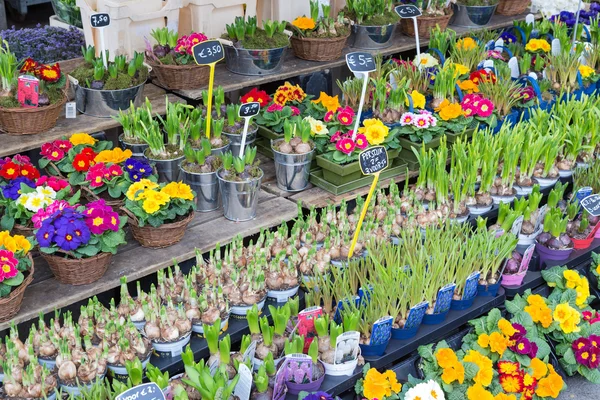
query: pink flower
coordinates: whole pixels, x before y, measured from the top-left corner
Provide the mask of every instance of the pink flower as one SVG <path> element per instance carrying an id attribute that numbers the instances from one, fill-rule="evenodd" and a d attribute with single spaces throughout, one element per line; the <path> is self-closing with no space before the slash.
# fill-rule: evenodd
<path id="1" fill-rule="evenodd" d="M 296 116 L 300 115 L 300 111 L 297 107 L 293 106 L 290 106 L 290 107 L 292 111 L 292 116 Z"/>
<path id="2" fill-rule="evenodd" d="M 43 186 L 48 186 L 57 192 L 69 186 L 68 181 L 59 178 L 54 176 L 46 176 L 44 175 L 36 180 L 36 187 Z"/>
<path id="3" fill-rule="evenodd" d="M 415 118 L 415 114 L 408 112 L 410 113 L 406 113 L 401 116 L 400 121 L 401 126 L 405 126 L 413 124 L 413 122 Z"/>
<path id="4" fill-rule="evenodd" d="M 361 150 L 365 149 L 368 145 L 368 141 L 365 135 L 361 134 L 359 134 L 356 136 L 355 143 L 357 148 Z"/>
<path id="5" fill-rule="evenodd" d="M 187 36 L 183 36 L 179 38 L 176 45 L 174 49 L 174 51 L 180 54 L 186 54 L 187 52 Z"/>
<path id="6" fill-rule="evenodd" d="M 352 153 L 356 146 L 354 141 L 350 138 L 344 138 L 336 142 L 336 149 L 343 153 L 347 155 Z"/>
<path id="7" fill-rule="evenodd" d="M 351 113 L 346 110 L 342 110 L 344 111 L 339 112 L 337 116 L 338 121 L 342 124 L 342 125 L 347 126 L 351 125 L 353 122 L 354 114 L 353 112 Z"/>
<path id="8" fill-rule="evenodd" d="M 104 181 L 103 180 L 105 175 L 104 175 L 103 171 L 89 171 L 86 175 L 86 179 L 89 183 L 91 188 L 96 188 L 100 187 L 104 185 Z"/>
<path id="9" fill-rule="evenodd" d="M 344 106 L 346 107 L 340 108 L 342 107 L 338 108 L 337 112 L 339 113 L 343 112 L 351 114 L 353 116 L 357 115 L 356 114 L 353 109 L 349 106 Z"/>
<path id="10" fill-rule="evenodd" d="M 197 44 L 205 41 L 208 40 L 207 36 L 201 33 L 193 33 L 186 37 L 187 41 L 186 39 L 187 50 L 188 54 L 192 54 L 192 47 Z"/>
<path id="11" fill-rule="evenodd" d="M 426 129 L 430 127 L 431 125 L 429 118 L 427 116 L 417 115 L 414 119 L 413 125 L 420 129 Z"/>
<path id="12" fill-rule="evenodd" d="M 284 108 L 283 107 L 275 103 L 273 103 L 267 108 L 267 112 L 273 113 L 274 112 L 280 111 Z"/>
<path id="13" fill-rule="evenodd" d="M 123 170 L 120 165 L 114 164 L 108 168 L 108 172 L 111 177 L 114 177 L 123 175 Z"/>
<path id="14" fill-rule="evenodd" d="M 463 97 L 463 100 L 461 104 L 462 105 L 472 104 L 472 103 L 477 101 L 481 99 L 482 97 L 476 94 L 468 94 Z"/>
<path id="15" fill-rule="evenodd" d="M 505 58 L 503 57 L 501 52 L 496 50 L 490 50 L 487 52 L 487 56 L 490 58 L 496 59 L 500 60 L 505 61 Z"/>
<path id="16" fill-rule="evenodd" d="M 342 132 L 338 131 L 331 137 L 330 142 L 332 143 L 337 142 L 342 139 Z"/>
<path id="17" fill-rule="evenodd" d="M 44 209 L 39 210 L 32 216 L 32 220 L 35 229 L 41 228 L 42 222 L 56 212 L 62 210 L 66 208 L 72 208 L 68 202 L 64 200 L 56 200 Z"/>
<path id="18" fill-rule="evenodd" d="M 477 112 L 479 116 L 486 118 L 492 115 L 495 108 L 495 107 L 492 101 L 488 99 L 483 98 L 479 103 Z"/>
<path id="19" fill-rule="evenodd" d="M 16 267 L 18 263 L 18 260 L 14 257 L 14 253 L 8 250 L 0 250 L 0 265 L 8 264 L 12 266 Z"/>
<path id="20" fill-rule="evenodd" d="M 471 117 L 477 115 L 477 109 L 472 106 L 468 104 L 463 104 L 462 106 L 463 112 L 464 110 L 465 117 Z"/>
<path id="21" fill-rule="evenodd" d="M 45 158 L 52 161 L 59 161 L 63 159 L 65 155 L 65 152 L 53 143 L 46 143 L 41 146 L 41 155 Z"/>
<path id="22" fill-rule="evenodd" d="M 334 112 L 330 111 L 329 111 L 325 114 L 324 118 L 324 122 L 330 122 L 332 121 L 334 116 Z"/>

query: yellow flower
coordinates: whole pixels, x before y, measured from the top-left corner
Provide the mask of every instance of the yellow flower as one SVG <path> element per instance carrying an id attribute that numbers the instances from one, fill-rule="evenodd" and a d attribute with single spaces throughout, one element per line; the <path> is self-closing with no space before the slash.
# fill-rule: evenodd
<path id="1" fill-rule="evenodd" d="M 447 121 L 455 119 L 459 117 L 460 116 L 464 115 L 461 105 L 457 103 L 452 103 L 447 105 L 440 109 L 439 114 L 440 118 L 445 121 Z"/>
<path id="2" fill-rule="evenodd" d="M 463 92 L 465 94 L 479 93 L 479 89 L 477 85 L 471 80 L 466 80 L 462 81 L 458 81 L 458 85 L 459 87 Z"/>
<path id="3" fill-rule="evenodd" d="M 444 383 L 449 384 L 457 380 L 459 384 L 463 384 L 464 380 L 464 376 L 465 372 L 464 367 L 461 363 L 457 361 L 457 362 L 447 368 L 443 369 L 442 379 Z"/>
<path id="4" fill-rule="evenodd" d="M 152 200 L 157 202 L 159 206 L 161 206 L 167 204 L 170 200 L 170 196 L 167 194 L 163 192 L 159 192 L 147 189 L 143 194 L 143 198 L 148 200 Z"/>
<path id="5" fill-rule="evenodd" d="M 455 353 L 452 349 L 448 348 L 444 348 L 438 350 L 435 355 L 438 365 L 442 368 L 448 368 L 458 363 L 458 359 Z"/>
<path id="6" fill-rule="evenodd" d="M 143 191 L 146 187 L 141 180 L 132 184 L 129 188 L 126 194 L 126 197 L 130 200 L 136 200 L 136 196 L 138 192 Z"/>
<path id="7" fill-rule="evenodd" d="M 600 275 L 600 266 L 599 264 L 596 268 L 596 273 Z"/>
<path id="8" fill-rule="evenodd" d="M 530 365 L 533 370 L 533 377 L 538 380 L 539 380 L 544 377 L 548 373 L 548 369 L 545 363 L 538 358 L 533 358 Z"/>
<path id="9" fill-rule="evenodd" d="M 315 22 L 312 18 L 306 17 L 297 17 L 292 23 L 293 26 L 299 29 L 304 30 L 311 30 L 315 28 Z"/>
<path id="10" fill-rule="evenodd" d="M 507 349 L 509 340 L 501 334 L 497 332 L 493 332 L 490 336 L 490 348 L 492 352 L 497 352 L 501 357 L 506 350 Z"/>
<path id="11" fill-rule="evenodd" d="M 589 295 L 590 297 L 589 283 L 586 277 L 581 277 L 580 284 L 580 285 L 575 288 L 577 294 L 576 301 L 576 305 L 580 307 L 580 308 L 584 308 L 587 306 L 587 302 Z"/>
<path id="12" fill-rule="evenodd" d="M 585 79 L 590 77 L 594 75 L 595 74 L 595 70 L 592 68 L 586 65 L 580 65 L 579 67 L 579 71 L 583 79 L 584 78 Z"/>
<path id="13" fill-rule="evenodd" d="M 466 362 L 471 362 L 475 364 L 480 368 L 473 380 L 477 383 L 481 385 L 486 387 L 490 385 L 493 377 L 493 364 L 491 360 L 477 351 L 473 350 L 469 350 L 468 354 L 462 360 Z"/>
<path id="14" fill-rule="evenodd" d="M 318 135 L 325 135 L 329 133 L 326 124 L 321 121 L 309 116 L 308 116 L 304 118 L 306 119 L 304 120 L 308 121 L 311 127 L 311 133 L 313 136 Z"/>
<path id="15" fill-rule="evenodd" d="M 145 188 L 153 189 L 158 187 L 160 185 L 146 178 L 144 179 L 142 179 L 138 182 Z"/>
<path id="16" fill-rule="evenodd" d="M 74 133 L 69 139 L 69 140 L 73 146 L 75 146 L 83 144 L 93 146 L 97 141 L 97 139 L 93 138 L 93 137 L 86 133 Z"/>
<path id="17" fill-rule="evenodd" d="M 455 63 L 451 66 L 453 66 L 455 70 L 455 76 L 453 77 L 457 78 L 459 76 L 464 75 L 470 72 L 469 66 L 468 68 L 467 66 L 460 64 Z"/>
<path id="18" fill-rule="evenodd" d="M 441 110 L 449 105 L 450 105 L 450 101 L 448 99 L 444 99 L 440 104 L 438 107 L 434 108 L 434 111 L 437 112 L 441 111 Z"/>
<path id="19" fill-rule="evenodd" d="M 483 386 L 478 384 L 475 384 L 467 389 L 467 399 L 470 400 L 494 400 L 494 397 L 492 393 L 486 390 L 485 390 Z"/>
<path id="20" fill-rule="evenodd" d="M 416 109 L 423 109 L 425 108 L 426 100 L 425 96 L 417 91 L 418 90 L 413 90 L 411 94 L 410 92 L 410 96 L 412 99 L 413 103 L 413 107 Z M 408 98 L 405 103 L 408 107 L 409 103 Z"/>
<path id="21" fill-rule="evenodd" d="M 579 332 L 580 328 L 578 326 L 581 317 L 579 312 L 573 308 L 567 303 L 562 303 L 557 305 L 554 311 L 553 317 L 555 321 L 559 322 L 561 330 L 565 333 Z"/>
<path id="22" fill-rule="evenodd" d="M 478 46 L 476 42 L 473 38 L 469 37 L 465 37 L 467 38 L 460 39 L 456 44 L 456 48 L 460 50 L 471 50 L 477 47 Z"/>
<path id="23" fill-rule="evenodd" d="M 176 197 L 177 197 L 184 200 L 194 200 L 195 196 L 194 192 L 192 191 L 190 186 L 184 183 L 179 183 L 178 186 L 178 193 Z"/>
<path id="24" fill-rule="evenodd" d="M 149 214 L 153 214 L 157 212 L 160 208 L 160 206 L 157 201 L 149 198 L 149 199 L 144 200 L 142 207 L 145 212 Z"/>
<path id="25" fill-rule="evenodd" d="M 498 393 L 494 398 L 494 400 L 516 400 L 516 395 L 512 394 L 507 394 L 500 392 L 502 393 Z"/>
<path id="26" fill-rule="evenodd" d="M 487 348 L 489 345 L 490 336 L 484 333 L 480 335 L 477 341 L 478 345 L 483 348 Z"/>
<path id="27" fill-rule="evenodd" d="M 553 372 L 548 377 L 541 379 L 538 383 L 537 388 L 535 392 L 537 396 L 544 398 L 548 397 L 557 398 L 564 385 L 564 382 L 561 376 Z"/>
<path id="28" fill-rule="evenodd" d="M 128 159 L 132 156 L 132 151 L 128 149 L 124 150 L 120 148 L 116 148 L 112 150 L 103 150 L 95 157 L 94 161 L 97 163 L 101 162 L 106 163 L 111 163 L 118 164 L 123 162 Z"/>
<path id="29" fill-rule="evenodd" d="M 337 111 L 337 109 L 341 107 L 340 106 L 338 95 L 334 96 L 330 96 L 328 95 L 324 92 L 320 92 L 320 97 L 316 100 L 311 101 L 316 104 L 320 104 L 325 107 L 328 111 L 333 112 Z"/>
<path id="30" fill-rule="evenodd" d="M 577 272 L 573 270 L 565 270 L 563 273 L 563 277 L 565 278 L 567 282 L 566 284 L 567 288 L 573 289 L 580 284 L 581 278 L 578 272 Z"/>
<path id="31" fill-rule="evenodd" d="M 511 323 L 507 320 L 503 318 L 501 319 L 500 319 L 498 323 L 498 327 L 504 335 L 508 337 L 512 337 L 516 332 L 516 331 Z"/>
<path id="32" fill-rule="evenodd" d="M 539 50 L 546 53 L 550 51 L 551 50 L 551 46 L 550 45 L 546 40 L 542 39 L 531 39 L 527 44 L 524 49 L 531 52 L 535 52 Z"/>
<path id="33" fill-rule="evenodd" d="M 31 247 L 31 243 L 30 243 L 25 236 L 20 235 L 16 235 L 12 238 L 14 238 L 17 248 L 17 249 L 22 251 L 25 255 L 30 251 Z"/>
<path id="34" fill-rule="evenodd" d="M 374 368 L 371 368 L 365 376 L 363 383 L 363 393 L 364 397 L 370 400 L 376 399 L 381 400 L 394 394 L 400 393 L 401 385 L 397 380 L 393 371 L 387 371 L 383 374 L 378 371 Z"/>
<path id="35" fill-rule="evenodd" d="M 365 135 L 369 144 L 374 145 L 378 145 L 384 142 L 389 133 L 389 128 L 384 125 L 374 125 L 367 128 Z"/>
<path id="36" fill-rule="evenodd" d="M 544 305 L 546 304 L 544 299 L 542 296 L 535 294 L 533 295 L 528 296 L 527 300 L 528 304 L 533 305 Z"/>
<path id="37" fill-rule="evenodd" d="M 14 253 L 17 252 L 18 248 L 18 247 L 17 243 L 13 237 L 9 236 L 4 239 L 3 247 L 4 245 L 5 249 L 10 251 Z"/>

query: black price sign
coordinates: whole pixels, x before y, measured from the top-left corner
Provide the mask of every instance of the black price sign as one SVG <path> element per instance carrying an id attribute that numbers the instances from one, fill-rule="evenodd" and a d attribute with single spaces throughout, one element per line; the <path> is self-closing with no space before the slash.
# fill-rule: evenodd
<path id="1" fill-rule="evenodd" d="M 370 53 L 364 52 L 354 52 L 346 55 L 346 61 L 349 69 L 353 72 L 372 72 L 376 70 L 376 66 L 373 57 Z"/>
<path id="2" fill-rule="evenodd" d="M 192 49 L 194 57 L 197 64 L 201 65 L 205 65 L 214 64 L 220 61 L 224 58 L 224 52 L 222 44 L 217 40 L 210 40 L 196 44 Z"/>
<path id="3" fill-rule="evenodd" d="M 596 217 L 600 216 L 600 195 L 598 194 L 594 194 L 587 197 L 580 201 L 581 206 L 590 214 L 595 217 Z"/>
<path id="4" fill-rule="evenodd" d="M 110 22 L 110 17 L 108 13 L 95 13 L 90 16 L 90 20 L 92 28 L 101 28 L 109 26 L 111 21 Z"/>
<path id="5" fill-rule="evenodd" d="M 258 102 L 248 102 L 250 103 L 241 104 L 240 108 L 239 109 L 239 117 L 244 118 L 252 117 L 258 115 L 260 111 L 260 103 Z"/>
<path id="6" fill-rule="evenodd" d="M 159 386 L 155 383 L 146 383 L 132 388 L 122 393 L 115 398 L 115 400 L 165 400 L 165 396 Z"/>
<path id="7" fill-rule="evenodd" d="M 414 5 L 409 4 L 407 5 L 400 5 L 395 7 L 395 11 L 400 17 L 401 18 L 405 19 L 417 17 L 421 16 L 422 14 L 419 8 Z"/>
<path id="8" fill-rule="evenodd" d="M 384 170 L 388 167 L 388 155 L 386 149 L 382 146 L 375 146 L 363 151 L 359 155 L 359 161 L 361 170 L 364 175 L 373 175 L 378 173 Z"/>

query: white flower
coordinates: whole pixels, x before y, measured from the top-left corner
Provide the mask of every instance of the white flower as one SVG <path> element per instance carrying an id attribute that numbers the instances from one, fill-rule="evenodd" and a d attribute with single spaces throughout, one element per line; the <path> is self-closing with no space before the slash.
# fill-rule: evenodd
<path id="1" fill-rule="evenodd" d="M 37 193 L 32 193 L 34 194 L 30 194 L 29 198 L 27 200 L 24 205 L 25 208 L 30 211 L 35 212 L 42 208 L 46 205 L 46 199 L 44 195 Z"/>
<path id="2" fill-rule="evenodd" d="M 48 197 L 53 200 L 56 199 L 56 192 L 51 187 L 47 186 L 39 186 L 35 189 L 37 193 L 43 195 L 44 197 Z"/>
<path id="3" fill-rule="evenodd" d="M 443 391 L 439 384 L 434 380 L 430 380 L 426 382 L 428 387 L 429 395 L 431 399 L 440 400 L 445 400 L 445 396 Z"/>
<path id="4" fill-rule="evenodd" d="M 30 199 L 28 198 L 33 194 L 29 193 L 27 193 L 19 196 L 19 197 L 17 200 L 17 204 L 22 205 L 20 206 L 25 206 L 26 202 Z"/>
<path id="5" fill-rule="evenodd" d="M 531 13 L 541 12 L 545 17 L 550 17 L 551 15 L 558 14 L 562 11 L 576 12 L 579 4 L 579 0 L 532 0 Z"/>
<path id="6" fill-rule="evenodd" d="M 313 135 L 324 135 L 329 133 L 327 128 L 325 124 L 321 121 L 315 120 L 313 117 L 313 121 L 310 121 L 311 131 Z"/>
<path id="7" fill-rule="evenodd" d="M 438 60 L 434 57 L 431 55 L 427 53 L 421 53 L 420 55 L 416 56 L 413 63 L 421 70 L 433 67 L 439 64 Z"/>
<path id="8" fill-rule="evenodd" d="M 429 385 L 426 383 L 420 383 L 408 390 L 404 398 L 406 400 L 428 400 L 432 398 L 429 392 Z"/>

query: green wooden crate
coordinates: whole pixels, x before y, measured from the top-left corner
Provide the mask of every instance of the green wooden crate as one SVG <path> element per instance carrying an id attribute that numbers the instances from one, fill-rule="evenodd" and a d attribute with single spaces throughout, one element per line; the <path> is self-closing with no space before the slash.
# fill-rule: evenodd
<path id="1" fill-rule="evenodd" d="M 463 138 L 463 140 L 467 140 L 467 141 L 471 139 L 475 130 L 471 129 L 464 132 L 456 133 L 446 133 L 447 141 L 450 145 L 456 142 L 458 138 Z"/>
<path id="2" fill-rule="evenodd" d="M 274 140 L 283 138 L 284 136 L 283 134 L 279 134 L 266 127 L 262 126 L 258 126 L 258 134 L 259 136 L 269 140 Z"/>
<path id="3" fill-rule="evenodd" d="M 316 157 L 317 165 L 323 169 L 322 175 L 323 179 L 335 185 L 343 185 L 361 179 L 363 175 L 358 161 L 350 163 L 351 164 L 341 165 L 333 162 L 320 155 Z M 391 163 L 399 154 L 397 150 L 391 150 L 387 152 Z"/>
<path id="4" fill-rule="evenodd" d="M 403 159 L 406 162 L 418 162 L 418 160 L 411 148 L 415 148 L 419 152 L 421 148 L 422 144 L 413 142 L 405 138 L 400 137 L 398 140 L 402 147 L 402 150 L 400 151 L 399 158 Z M 442 136 L 441 136 L 434 139 L 430 142 L 425 145 L 426 150 L 439 147 Z"/>

